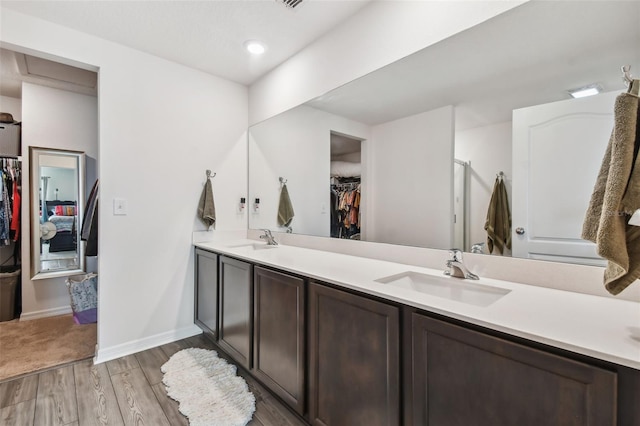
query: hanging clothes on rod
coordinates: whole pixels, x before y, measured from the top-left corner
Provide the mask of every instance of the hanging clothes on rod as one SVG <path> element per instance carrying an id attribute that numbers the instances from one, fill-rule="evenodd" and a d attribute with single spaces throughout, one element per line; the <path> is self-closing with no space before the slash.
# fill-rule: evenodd
<path id="1" fill-rule="evenodd" d="M 333 178 L 331 186 L 331 237 L 335 238 L 350 239 L 359 239 L 361 225 L 360 220 L 361 183 L 359 178 L 341 179 Z"/>
<path id="2" fill-rule="evenodd" d="M 10 245 L 11 241 L 17 242 L 19 240 L 21 197 L 21 163 L 17 158 L 9 157 L 1 157 L 0 180 L 0 244 L 7 246 Z"/>

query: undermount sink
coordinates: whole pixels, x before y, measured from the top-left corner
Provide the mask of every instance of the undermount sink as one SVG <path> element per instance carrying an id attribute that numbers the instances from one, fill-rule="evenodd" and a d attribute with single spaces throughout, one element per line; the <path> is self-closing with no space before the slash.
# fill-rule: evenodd
<path id="1" fill-rule="evenodd" d="M 438 297 L 452 300 L 473 305 L 485 307 L 495 302 L 510 292 L 511 290 L 501 288 L 477 283 L 467 280 L 450 277 L 443 277 L 409 271 L 375 280 L 377 282 L 391 285 L 427 294 Z"/>
<path id="2" fill-rule="evenodd" d="M 257 250 L 261 250 L 277 248 L 279 246 L 275 245 L 269 245 L 265 243 L 255 242 L 257 243 L 247 243 L 229 246 L 229 248 L 240 249 L 245 249 L 252 251 Z"/>

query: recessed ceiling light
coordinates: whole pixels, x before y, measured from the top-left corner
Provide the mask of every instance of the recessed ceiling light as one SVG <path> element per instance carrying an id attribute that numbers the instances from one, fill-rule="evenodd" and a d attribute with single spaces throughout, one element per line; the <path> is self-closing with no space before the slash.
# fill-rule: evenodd
<path id="1" fill-rule="evenodd" d="M 580 88 L 574 89 L 568 91 L 570 95 L 574 98 L 581 98 L 595 95 L 599 94 L 602 90 L 601 86 L 597 84 L 590 84 L 592 85 L 585 86 Z"/>
<path id="2" fill-rule="evenodd" d="M 255 40 L 249 40 L 244 43 L 244 45 L 248 52 L 255 55 L 259 55 L 264 53 L 266 49 L 264 45 L 260 42 Z"/>

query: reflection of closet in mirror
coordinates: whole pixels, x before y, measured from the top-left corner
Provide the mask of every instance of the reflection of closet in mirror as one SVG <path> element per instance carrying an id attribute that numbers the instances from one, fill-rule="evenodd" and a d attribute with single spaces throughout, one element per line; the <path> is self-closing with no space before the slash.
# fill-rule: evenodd
<path id="1" fill-rule="evenodd" d="M 330 234 L 332 238 L 352 239 L 359 240 L 361 233 L 361 225 L 360 206 L 362 191 L 362 153 L 361 140 L 331 131 L 330 142 L 330 197 L 331 202 L 330 209 Z"/>

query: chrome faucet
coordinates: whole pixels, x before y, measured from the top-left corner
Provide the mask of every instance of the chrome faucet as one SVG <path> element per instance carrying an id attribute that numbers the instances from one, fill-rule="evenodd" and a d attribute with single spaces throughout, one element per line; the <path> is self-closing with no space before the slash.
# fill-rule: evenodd
<path id="1" fill-rule="evenodd" d="M 260 235 L 261 240 L 262 239 L 266 239 L 267 243 L 267 245 L 278 245 L 277 241 L 276 241 L 271 232 L 269 229 L 264 229 L 262 230 L 266 233 L 264 235 Z"/>
<path id="2" fill-rule="evenodd" d="M 462 262 L 462 251 L 458 249 L 450 249 L 449 251 L 450 259 L 446 263 L 447 268 L 444 272 L 444 274 L 449 276 L 470 279 L 477 280 L 480 278 L 478 276 L 470 272 Z"/>

